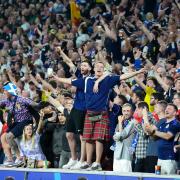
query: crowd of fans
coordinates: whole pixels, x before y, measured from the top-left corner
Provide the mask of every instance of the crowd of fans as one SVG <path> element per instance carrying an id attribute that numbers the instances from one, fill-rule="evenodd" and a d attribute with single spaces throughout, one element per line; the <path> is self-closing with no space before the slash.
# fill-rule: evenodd
<path id="1" fill-rule="evenodd" d="M 122 172 L 145 172 L 154 173 L 156 165 L 161 166 L 161 174 L 176 174 L 180 168 L 180 67 L 180 0 L 75 0 L 76 4 L 79 8 L 81 14 L 76 23 L 72 22 L 72 12 L 69 0 L 1 0 L 0 7 L 0 106 L 1 110 L 0 123 L 1 136 L 0 163 L 7 167 L 21 166 L 35 168 L 50 167 L 67 169 L 100 170 L 110 170 Z"/>

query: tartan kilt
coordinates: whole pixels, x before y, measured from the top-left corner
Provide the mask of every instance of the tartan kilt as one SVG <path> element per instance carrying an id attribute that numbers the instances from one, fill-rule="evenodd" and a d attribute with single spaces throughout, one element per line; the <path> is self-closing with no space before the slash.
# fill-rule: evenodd
<path id="1" fill-rule="evenodd" d="M 109 141 L 110 139 L 110 132 L 109 121 L 108 112 L 103 112 L 102 117 L 102 119 L 98 121 L 92 121 L 89 119 L 89 115 L 90 111 L 87 111 L 85 119 L 83 135 L 83 140 L 87 141 L 94 140 L 92 141 L 98 140 L 102 140 Z M 92 114 L 92 111 L 91 112 Z"/>

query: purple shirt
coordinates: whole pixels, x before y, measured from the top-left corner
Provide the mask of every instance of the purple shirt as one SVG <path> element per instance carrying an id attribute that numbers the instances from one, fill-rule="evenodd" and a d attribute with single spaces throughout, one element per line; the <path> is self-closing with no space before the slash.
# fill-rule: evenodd
<path id="1" fill-rule="evenodd" d="M 14 111 L 15 115 L 14 118 L 15 122 L 21 122 L 25 120 L 32 120 L 32 116 L 30 112 L 29 111 L 28 106 L 30 106 L 32 102 L 31 100 L 26 98 L 20 97 L 18 96 L 16 101 L 16 105 Z M 7 109 L 11 112 L 12 112 L 14 104 L 14 98 L 16 97 L 13 97 L 13 99 L 7 99 L 0 101 L 0 107 L 6 108 Z"/>

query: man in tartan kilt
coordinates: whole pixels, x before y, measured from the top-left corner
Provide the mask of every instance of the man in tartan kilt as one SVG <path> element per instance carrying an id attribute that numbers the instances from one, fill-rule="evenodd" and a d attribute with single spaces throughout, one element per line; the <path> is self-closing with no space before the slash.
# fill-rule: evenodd
<path id="1" fill-rule="evenodd" d="M 107 109 L 108 109 L 108 101 L 110 89 L 111 89 L 122 80 L 124 80 L 132 77 L 144 71 L 143 69 L 135 72 L 124 74 L 120 76 L 116 75 L 112 75 L 104 76 L 104 70 L 105 66 L 103 62 L 99 61 L 95 63 L 94 70 L 95 72 L 95 76 L 90 76 L 83 79 L 72 80 L 72 85 L 83 89 L 84 87 L 86 104 L 87 111 L 85 119 L 83 135 L 83 138 L 86 142 L 86 146 L 87 162 L 82 169 L 93 170 L 102 170 L 101 164 L 100 164 L 103 151 L 103 143 L 107 141 L 109 141 L 110 137 L 109 133 L 109 121 Z M 96 156 L 96 160 L 93 164 L 92 162 L 92 157 L 94 148 L 94 144 L 95 144 Z M 94 93 L 94 87 L 98 87 L 98 91 Z M 103 77 L 104 79 L 101 78 Z"/>

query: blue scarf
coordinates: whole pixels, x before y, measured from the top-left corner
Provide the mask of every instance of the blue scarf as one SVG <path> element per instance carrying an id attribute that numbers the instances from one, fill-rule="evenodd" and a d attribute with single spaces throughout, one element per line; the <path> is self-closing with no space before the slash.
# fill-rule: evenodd
<path id="1" fill-rule="evenodd" d="M 139 136 L 138 132 L 135 132 L 133 140 L 131 146 L 129 147 L 129 151 L 132 155 L 134 153 L 137 146 L 138 141 L 139 137 Z"/>

